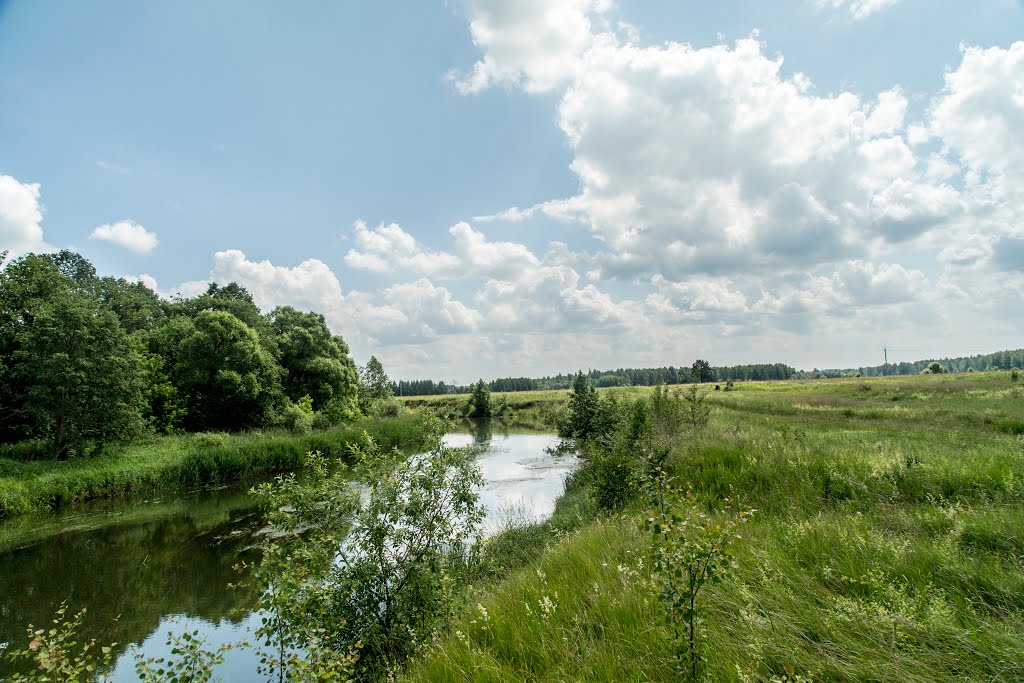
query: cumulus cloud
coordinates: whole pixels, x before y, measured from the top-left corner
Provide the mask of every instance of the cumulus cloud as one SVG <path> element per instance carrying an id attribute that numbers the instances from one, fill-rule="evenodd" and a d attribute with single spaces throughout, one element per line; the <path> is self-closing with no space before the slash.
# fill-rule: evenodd
<path id="1" fill-rule="evenodd" d="M 147 253 L 155 249 L 159 242 L 156 234 L 148 230 L 142 225 L 130 220 L 123 220 L 110 224 L 104 224 L 94 228 L 89 239 L 105 241 L 112 243 L 138 253 Z"/>
<path id="2" fill-rule="evenodd" d="M 582 67 L 580 55 L 596 41 L 593 22 L 611 7 L 611 0 L 562 0 L 558 2 L 543 0 L 520 0 L 516 2 L 497 0 L 469 0 L 467 7 L 470 18 L 470 32 L 474 42 L 484 54 L 483 58 L 474 64 L 471 74 L 456 79 L 456 86 L 463 93 L 477 92 L 495 84 L 521 85 L 527 92 L 542 92 L 550 90 L 575 77 Z"/>
<path id="3" fill-rule="evenodd" d="M 606 247 L 596 258 L 600 276 L 629 279 L 657 273 L 673 281 L 743 268 L 768 273 L 784 269 L 807 269 L 863 255 L 877 236 L 896 244 L 936 227 L 958 212 L 961 202 L 954 184 L 932 182 L 941 165 L 920 163 L 906 138 L 907 99 L 899 88 L 887 89 L 868 101 L 848 92 L 819 96 L 803 74 L 782 75 L 782 57 L 769 57 L 757 38 L 703 48 L 676 43 L 643 47 L 622 39 L 592 21 L 592 39 L 569 41 L 578 51 L 570 75 L 544 79 L 549 88 L 560 88 L 558 120 L 573 153 L 571 168 L 581 183 L 579 194 L 523 208 L 513 207 L 482 219 L 523 221 L 539 214 L 585 224 Z M 544 45 L 524 45 L 529 56 L 488 49 L 489 41 L 478 40 L 495 73 L 517 73 L 526 91 Z M 485 7 L 480 15 L 494 34 L 494 13 Z M 566 18 L 566 31 L 576 35 L 578 20 Z M 543 2 L 532 7 L 551 21 Z M 578 12 L 600 11 L 589 5 L 577 5 Z"/>
<path id="4" fill-rule="evenodd" d="M 42 226 L 43 210 L 40 198 L 40 185 L 36 183 L 23 183 L 8 175 L 0 175 L 0 251 L 7 250 L 10 258 L 29 252 L 53 251 L 53 247 L 44 242 Z"/>
<path id="5" fill-rule="evenodd" d="M 351 267 L 381 273 L 392 273 L 412 270 L 417 272 L 432 273 L 452 270 L 459 264 L 455 256 L 441 252 L 431 252 L 418 243 L 416 239 L 397 224 L 381 225 L 374 229 L 369 229 L 364 221 L 355 221 L 354 228 L 356 247 L 348 251 L 345 256 L 345 263 Z"/>

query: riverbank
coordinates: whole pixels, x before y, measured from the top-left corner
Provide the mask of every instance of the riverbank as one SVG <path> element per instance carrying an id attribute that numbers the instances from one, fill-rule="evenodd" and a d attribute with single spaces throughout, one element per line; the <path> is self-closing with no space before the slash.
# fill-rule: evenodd
<path id="1" fill-rule="evenodd" d="M 385 449 L 417 450 L 424 442 L 422 418 L 412 414 L 394 418 L 363 420 L 330 429 L 299 435 L 283 432 L 244 433 L 238 434 L 210 433 L 156 437 L 131 445 L 115 447 L 100 456 L 62 461 L 25 461 L 0 458 L 0 518 L 32 511 L 55 509 L 81 501 L 130 495 L 153 490 L 181 490 L 299 468 L 306 452 L 319 451 L 332 456 L 344 455 L 347 444 L 358 442 L 365 431 Z"/>
<path id="2" fill-rule="evenodd" d="M 720 522 L 747 505 L 759 510 L 733 543 L 737 568 L 724 582 L 705 586 L 699 600 L 708 681 L 861 680 L 943 681 L 1024 679 L 1024 510 L 1024 388 L 1006 373 L 971 373 L 959 375 L 744 384 L 709 396 L 712 417 L 706 429 L 685 429 L 672 436 L 666 466 L 702 509 Z M 547 536 L 551 545 L 523 556 L 525 565 L 500 576 L 470 599 L 465 613 L 434 646 L 406 668 L 404 681 L 564 680 L 571 681 L 677 680 L 672 637 L 649 565 L 646 536 L 639 530 L 644 501 L 636 500 L 625 509 Z M 535 547 L 511 537 L 510 546 Z M 571 486 L 566 496 L 586 494 Z M 734 512 L 723 511 L 729 498 Z"/>

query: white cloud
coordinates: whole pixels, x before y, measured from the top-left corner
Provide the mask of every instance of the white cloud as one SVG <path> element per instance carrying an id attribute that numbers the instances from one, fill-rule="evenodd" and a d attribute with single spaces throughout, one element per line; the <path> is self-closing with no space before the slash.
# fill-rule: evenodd
<path id="1" fill-rule="evenodd" d="M 1015 42 L 1008 48 L 962 47 L 962 61 L 958 68 L 945 74 L 945 89 L 932 103 L 929 115 L 931 133 L 942 141 L 947 150 L 958 156 L 968 168 L 977 173 L 988 172 L 999 174 L 1011 173 L 1018 178 L 1024 175 L 1024 142 L 1020 133 L 1024 128 L 1024 42 Z"/>
<path id="2" fill-rule="evenodd" d="M 480 313 L 453 299 L 451 294 L 445 287 L 437 287 L 424 277 L 414 282 L 394 284 L 383 291 L 384 298 L 394 307 L 401 310 L 406 315 L 408 320 L 414 321 L 420 325 L 420 331 L 424 337 L 431 338 L 443 334 L 458 332 L 475 332 L 483 319 Z"/>
<path id="3" fill-rule="evenodd" d="M 345 263 L 351 267 L 381 273 L 399 273 L 410 270 L 432 274 L 438 272 L 454 270 L 459 260 L 450 254 L 426 250 L 414 237 L 396 224 L 381 225 L 371 231 L 363 221 L 356 221 L 354 225 L 356 247 L 348 251 L 345 256 Z"/>
<path id="4" fill-rule="evenodd" d="M 818 7 L 828 7 L 836 9 L 846 9 L 853 19 L 863 19 L 879 11 L 897 4 L 901 0 L 817 0 Z"/>
<path id="5" fill-rule="evenodd" d="M 0 251 L 7 250 L 10 258 L 29 252 L 38 252 L 53 251 L 53 247 L 44 241 L 42 226 L 43 210 L 40 200 L 40 185 L 36 183 L 22 183 L 10 175 L 0 175 Z"/>
<path id="6" fill-rule="evenodd" d="M 159 242 L 156 234 L 149 231 L 143 226 L 130 220 L 123 220 L 110 224 L 104 224 L 95 228 L 90 235 L 90 239 L 110 242 L 138 253 L 147 253 L 155 249 Z"/>
<path id="7" fill-rule="evenodd" d="M 581 68 L 580 55 L 594 43 L 593 21 L 612 6 L 610 0 L 561 0 L 554 2 L 543 0 L 468 0 L 467 8 L 470 19 L 470 30 L 473 41 L 484 53 L 484 57 L 475 64 L 471 74 L 456 80 L 456 86 L 463 93 L 477 92 L 495 84 L 521 85 L 528 92 L 548 91 L 575 77 Z"/>

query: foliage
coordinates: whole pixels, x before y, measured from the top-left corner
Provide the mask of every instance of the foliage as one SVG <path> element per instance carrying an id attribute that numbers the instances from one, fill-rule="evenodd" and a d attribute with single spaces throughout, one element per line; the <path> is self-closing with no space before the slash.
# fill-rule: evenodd
<path id="1" fill-rule="evenodd" d="M 7 654 L 13 659 L 32 662 L 35 668 L 28 673 L 14 673 L 8 683 L 80 683 L 109 681 L 114 645 L 98 647 L 95 640 L 80 641 L 78 634 L 85 613 L 84 609 L 70 617 L 66 617 L 67 605 L 63 602 L 57 610 L 51 629 L 36 629 L 30 624 L 27 631 L 29 643 L 25 650 L 13 650 Z"/>
<path id="2" fill-rule="evenodd" d="M 702 383 L 708 380 L 714 379 L 714 374 L 710 365 L 706 360 L 700 359 L 695 360 L 691 368 L 691 373 L 692 377 L 695 382 Z"/>
<path id="3" fill-rule="evenodd" d="M 443 448 L 438 441 L 428 454 L 408 458 L 383 452 L 369 438 L 360 450 L 357 471 L 368 488 L 367 499 L 361 503 L 359 493 L 348 484 L 349 475 L 341 467 L 332 472 L 321 455 L 309 454 L 303 482 L 290 475 L 254 490 L 267 504 L 275 533 L 265 541 L 260 572 L 267 582 L 264 604 L 270 616 L 259 633 L 278 653 L 267 661 L 272 669 L 286 673 L 310 629 L 321 628 L 319 646 L 333 658 L 345 658 L 360 649 L 357 675 L 367 680 L 396 665 L 419 647 L 452 608 L 465 576 L 466 548 L 484 515 L 474 488 L 484 482 L 471 450 Z M 310 531 L 299 538 L 293 535 L 304 528 Z"/>
<path id="4" fill-rule="evenodd" d="M 135 655 L 135 670 L 142 683 L 207 683 L 212 680 L 214 667 L 223 663 L 225 654 L 237 646 L 233 644 L 224 644 L 213 650 L 207 649 L 206 641 L 197 630 L 176 635 L 168 631 L 166 644 L 171 648 L 171 657 L 147 658 L 137 651 Z"/>
<path id="5" fill-rule="evenodd" d="M 616 425 L 616 429 L 605 438 L 586 443 L 583 449 L 584 462 L 581 467 L 581 474 L 589 484 L 597 507 L 607 511 L 619 511 L 633 500 L 642 490 L 652 454 L 651 438 L 653 434 L 653 426 L 648 402 L 639 398 L 629 406 L 626 425 Z"/>
<path id="6" fill-rule="evenodd" d="M 490 390 L 481 378 L 474 387 L 473 391 L 469 399 L 469 411 L 468 416 L 474 418 L 486 418 L 491 417 L 492 411 L 490 400 Z"/>
<path id="7" fill-rule="evenodd" d="M 667 610 L 664 615 L 672 630 L 679 672 L 690 681 L 701 680 L 703 656 L 701 623 L 704 619 L 698 599 L 703 586 L 722 582 L 736 565 L 730 547 L 738 525 L 748 521 L 754 510 L 742 511 L 738 517 L 717 521 L 701 509 L 691 495 L 684 506 L 678 491 L 670 486 L 670 482 L 664 481 L 656 488 L 655 505 L 643 516 L 642 527 L 650 536 L 651 565 L 660 601 Z"/>
<path id="8" fill-rule="evenodd" d="M 710 418 L 711 407 L 707 402 L 707 392 L 699 389 L 697 385 L 691 385 L 684 396 L 687 406 L 687 418 L 694 430 L 700 430 L 706 427 Z"/>
<path id="9" fill-rule="evenodd" d="M 121 328 L 130 335 L 155 329 L 166 320 L 166 312 L 158 295 L 141 282 L 129 282 L 121 278 L 104 277 L 97 280 L 95 290 L 98 301 L 113 312 L 118 318 Z"/>
<path id="10" fill-rule="evenodd" d="M 425 446 L 423 423 L 417 415 L 404 415 L 397 418 L 366 420 L 300 435 L 277 431 L 258 433 L 211 433 L 165 436 L 128 444 L 116 444 L 93 457 L 60 462 L 38 459 L 34 441 L 0 447 L 0 518 L 35 510 L 43 511 L 93 499 L 129 496 L 144 492 L 164 490 L 189 490 L 201 486 L 302 467 L 305 452 L 319 450 L 333 458 L 346 458 L 348 444 L 360 441 L 365 430 L 386 448 L 397 447 L 418 450 Z"/>
<path id="11" fill-rule="evenodd" d="M 322 315 L 314 312 L 305 313 L 288 306 L 279 306 L 272 311 L 269 316 L 279 351 L 279 363 L 285 371 L 283 385 L 285 396 L 296 402 L 303 396 L 310 396 L 314 407 L 320 408 L 333 401 L 343 411 L 351 412 L 355 409 L 359 388 L 359 378 L 347 345 L 341 337 L 332 335 Z"/>
<path id="12" fill-rule="evenodd" d="M 23 391 L 21 411 L 26 416 L 34 434 L 42 436 L 51 441 L 53 458 L 65 459 L 87 440 L 105 441 L 132 436 L 141 428 L 142 396 L 142 358 L 120 327 L 114 314 L 82 295 L 69 293 L 33 307 L 33 322 L 17 332 L 13 374 Z"/>
<path id="13" fill-rule="evenodd" d="M 943 374 L 948 372 L 947 368 L 938 362 L 931 362 L 928 366 L 923 372 L 926 374 Z"/>
<path id="14" fill-rule="evenodd" d="M 188 404 L 187 424 L 192 429 L 225 429 L 256 426 L 266 423 L 282 403 L 281 383 L 282 370 L 261 344 L 257 334 L 238 318 L 226 311 L 202 311 L 193 319 L 194 330 L 181 341 L 181 349 L 172 373 Z"/>
<path id="15" fill-rule="evenodd" d="M 402 412 L 404 407 L 401 401 L 393 397 L 390 398 L 378 400 L 371 403 L 368 410 L 368 416 L 375 418 L 390 418 L 399 416 Z"/>
<path id="16" fill-rule="evenodd" d="M 172 434 L 180 428 L 187 413 L 187 407 L 167 371 L 164 359 L 161 355 L 154 353 L 147 353 L 144 360 L 144 400 L 148 407 L 148 424 L 157 434 Z"/>
<path id="17" fill-rule="evenodd" d="M 306 434 L 312 430 L 314 421 L 314 416 L 311 409 L 306 410 L 301 403 L 295 404 L 289 403 L 284 409 L 281 421 L 282 426 L 293 434 Z"/>
<path id="18" fill-rule="evenodd" d="M 370 406 L 376 401 L 389 399 L 394 395 L 390 380 L 386 374 L 382 365 L 375 356 L 371 356 L 366 365 L 359 368 L 359 385 L 358 398 L 360 410 L 365 414 L 369 414 Z"/>
<path id="19" fill-rule="evenodd" d="M 599 409 L 599 401 L 596 390 L 582 372 L 579 372 L 574 380 L 564 421 L 559 427 L 559 435 L 568 438 L 585 439 L 594 432 L 594 422 Z"/>

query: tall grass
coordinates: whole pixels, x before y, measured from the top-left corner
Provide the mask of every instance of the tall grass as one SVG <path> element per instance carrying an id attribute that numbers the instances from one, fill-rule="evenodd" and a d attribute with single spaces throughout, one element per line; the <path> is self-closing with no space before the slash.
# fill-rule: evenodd
<path id="1" fill-rule="evenodd" d="M 739 569 L 730 581 L 709 587 L 705 605 L 707 681 L 778 681 L 798 675 L 820 681 L 1024 681 L 1024 440 L 1011 427 L 1024 419 L 1024 400 L 1006 373 L 972 373 L 964 375 L 741 384 L 734 391 L 709 394 L 714 410 L 709 429 L 679 433 L 671 442 L 666 467 L 709 511 L 724 510 L 726 499 L 760 510 L 735 544 Z M 548 548 L 519 557 L 529 563 L 482 589 L 459 622 L 406 670 L 407 679 L 421 681 L 554 680 L 567 681 L 678 681 L 669 638 L 652 585 L 637 508 L 548 537 Z"/>
<path id="2" fill-rule="evenodd" d="M 420 419 L 416 415 L 356 422 L 334 428 L 302 435 L 279 432 L 231 434 L 213 433 L 158 437 L 133 445 L 111 448 L 101 455 L 62 462 L 0 458 L 0 518 L 34 510 L 54 509 L 80 501 L 133 494 L 149 490 L 169 488 L 188 488 L 298 468 L 305 453 L 318 450 L 332 456 L 344 456 L 347 444 L 360 441 L 364 430 L 385 448 L 415 449 L 422 444 L 424 436 Z"/>

